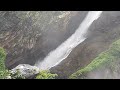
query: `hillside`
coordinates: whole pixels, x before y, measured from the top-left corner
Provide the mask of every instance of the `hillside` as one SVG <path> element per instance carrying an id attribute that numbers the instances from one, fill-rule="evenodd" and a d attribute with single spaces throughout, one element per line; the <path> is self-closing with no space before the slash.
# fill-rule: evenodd
<path id="1" fill-rule="evenodd" d="M 120 78 L 119 74 L 120 74 L 119 70 L 120 68 L 120 39 L 118 40 L 111 45 L 108 50 L 105 51 L 100 54 L 93 60 L 92 61 L 92 62 L 85 67 L 72 74 L 69 78 L 72 79 L 80 79 L 82 78 L 87 79 L 91 79 L 89 78 L 93 79 L 97 78 L 101 79 L 100 78 L 104 79 L 111 78 Z"/>

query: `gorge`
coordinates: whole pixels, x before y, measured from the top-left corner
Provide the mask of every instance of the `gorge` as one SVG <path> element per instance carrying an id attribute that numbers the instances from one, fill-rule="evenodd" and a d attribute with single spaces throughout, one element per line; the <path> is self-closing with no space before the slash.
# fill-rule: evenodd
<path id="1" fill-rule="evenodd" d="M 25 65 L 24 66 L 28 64 L 32 66 L 37 66 L 42 70 L 44 70 L 49 69 L 51 73 L 55 73 L 58 74 L 58 78 L 62 79 L 66 79 L 67 78 L 74 73 L 82 69 L 87 66 L 88 65 L 103 52 L 109 49 L 112 43 L 119 39 L 120 39 L 120 12 L 118 11 L 63 11 L 0 11 L 0 47 L 4 48 L 6 52 L 5 66 L 10 70 L 15 68 L 16 66 L 21 65 Z M 102 70 L 98 69 L 96 70 L 91 72 L 87 74 L 87 78 L 103 78 Z M 119 78 L 119 73 L 117 73 L 114 77 L 110 76 L 110 78 Z M 109 76 L 110 72 L 108 73 L 103 73 Z M 117 60 L 119 61 L 119 57 Z M 105 72 L 106 69 L 104 68 Z M 111 70 L 106 70 L 109 71 Z"/>

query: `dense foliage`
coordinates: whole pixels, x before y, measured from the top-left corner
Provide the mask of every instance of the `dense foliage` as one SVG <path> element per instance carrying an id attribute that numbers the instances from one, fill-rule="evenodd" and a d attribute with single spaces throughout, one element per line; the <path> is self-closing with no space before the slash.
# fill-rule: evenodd
<path id="1" fill-rule="evenodd" d="M 42 70 L 44 71 L 40 71 L 40 72 L 36 77 L 36 79 L 54 79 L 59 75 L 55 74 L 51 74 L 49 70 Z"/>
<path id="2" fill-rule="evenodd" d="M 85 67 L 81 69 L 80 69 L 76 72 L 72 74 L 69 78 L 71 79 L 75 79 L 79 78 L 86 73 L 95 69 L 106 64 L 109 65 L 109 61 L 111 63 L 113 63 L 113 61 L 118 60 L 120 59 L 120 40 L 118 40 L 112 44 L 109 49 L 104 52 L 103 52 L 97 57 L 89 64 Z"/>

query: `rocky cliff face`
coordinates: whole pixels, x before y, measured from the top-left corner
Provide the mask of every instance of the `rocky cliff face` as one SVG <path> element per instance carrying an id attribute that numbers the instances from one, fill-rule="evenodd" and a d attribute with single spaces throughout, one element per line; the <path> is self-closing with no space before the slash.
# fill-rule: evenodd
<path id="1" fill-rule="evenodd" d="M 93 23 L 89 29 L 87 34 L 86 35 L 88 38 L 82 43 L 75 48 L 68 57 L 68 58 L 63 61 L 57 66 L 52 68 L 51 71 L 55 73 L 58 73 L 59 77 L 62 78 L 66 78 L 70 75 L 75 72 L 79 69 L 85 67 L 87 65 L 99 54 L 107 49 L 108 49 L 109 45 L 116 40 L 120 38 L 120 12 L 110 11 L 104 11 L 100 18 L 95 22 Z"/>
<path id="2" fill-rule="evenodd" d="M 77 28 L 87 12 L 81 11 L 83 12 L 73 11 L 37 11 L 39 12 L 33 11 L 1 11 L 0 14 L 0 46 L 5 48 L 7 52 L 6 66 L 11 69 L 19 64 L 29 64 L 34 65 L 34 64 L 38 59 L 41 60 L 52 50 L 54 49 L 71 35 Z"/>

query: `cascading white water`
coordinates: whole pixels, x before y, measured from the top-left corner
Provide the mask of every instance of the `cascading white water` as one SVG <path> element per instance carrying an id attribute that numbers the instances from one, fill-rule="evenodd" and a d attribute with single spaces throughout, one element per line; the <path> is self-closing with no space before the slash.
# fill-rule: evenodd
<path id="1" fill-rule="evenodd" d="M 75 33 L 70 36 L 72 37 L 70 37 L 59 46 L 54 50 L 49 53 L 44 59 L 44 60 L 40 62 L 41 61 L 36 62 L 36 64 L 34 64 L 42 70 L 46 70 L 50 69 L 50 68 L 55 66 L 59 64 L 60 62 L 66 58 L 75 47 L 86 39 L 86 37 L 84 36 L 90 26 L 93 22 L 94 21 L 99 18 L 102 12 L 103 11 L 89 11 L 87 15 L 78 28 Z"/>

